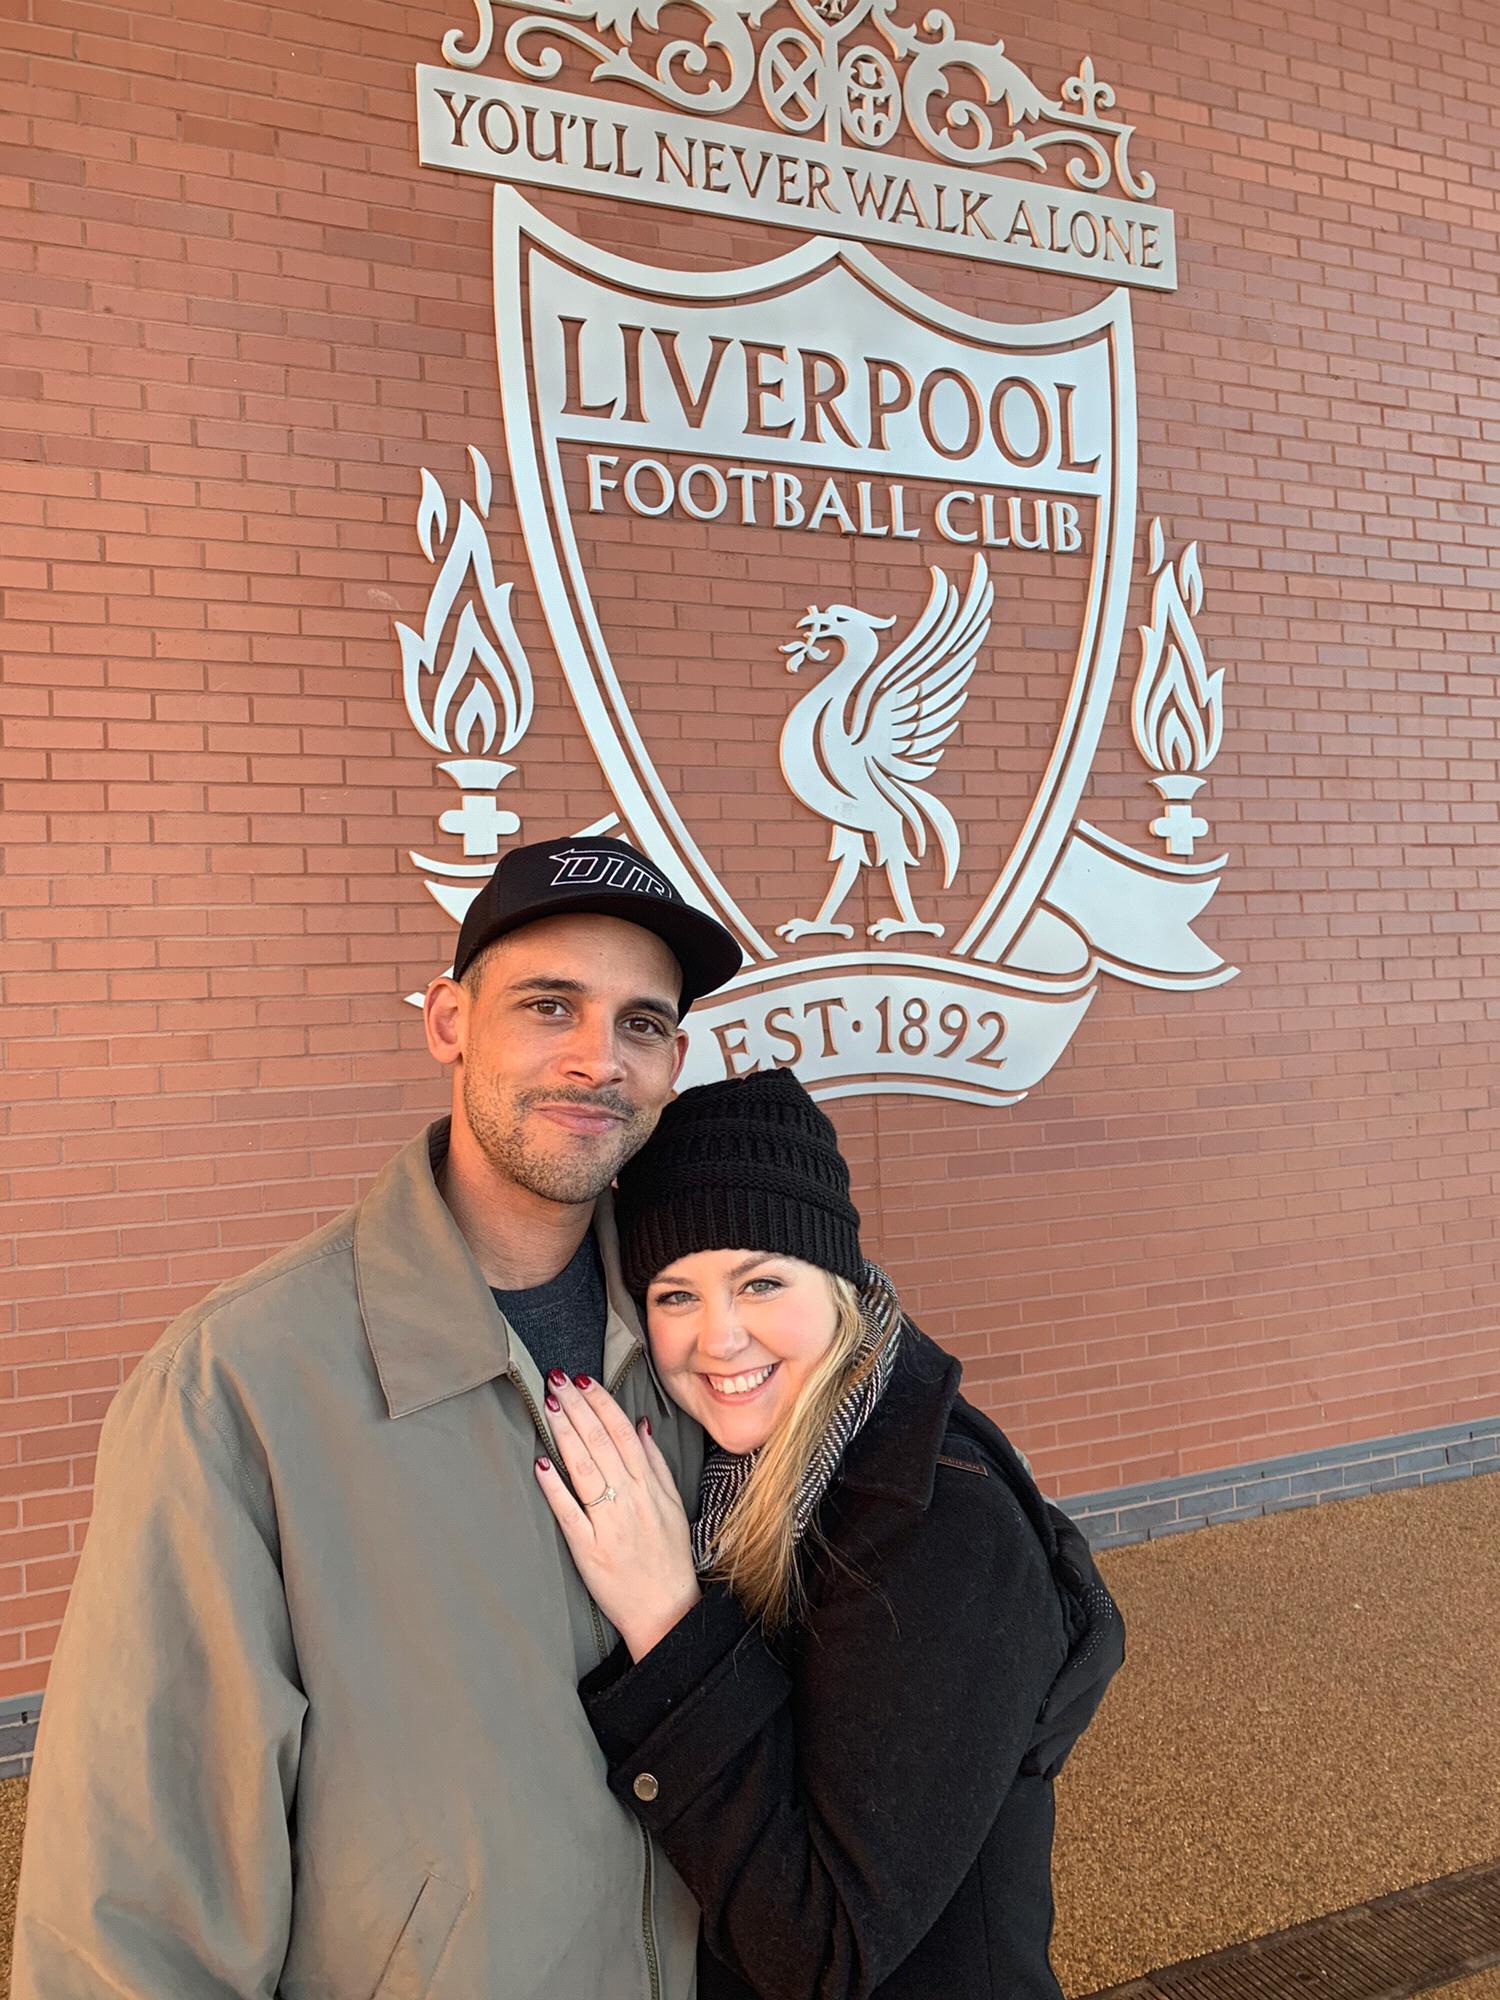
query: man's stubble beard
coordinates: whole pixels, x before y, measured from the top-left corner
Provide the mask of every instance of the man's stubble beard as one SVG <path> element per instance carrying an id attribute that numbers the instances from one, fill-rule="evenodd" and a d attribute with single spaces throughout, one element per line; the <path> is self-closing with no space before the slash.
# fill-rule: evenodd
<path id="1" fill-rule="evenodd" d="M 660 1115 L 648 1113 L 617 1092 L 570 1092 L 556 1089 L 518 1092 L 503 1107 L 482 1076 L 466 1064 L 461 1086 L 466 1120 L 477 1144 L 495 1173 L 544 1200 L 574 1206 L 593 1201 L 610 1186 L 620 1168 L 646 1143 Z M 625 1119 L 611 1139 L 596 1142 L 597 1149 L 587 1157 L 561 1158 L 528 1141 L 525 1129 L 526 1110 L 535 1102 L 576 1104 L 612 1111 Z"/>

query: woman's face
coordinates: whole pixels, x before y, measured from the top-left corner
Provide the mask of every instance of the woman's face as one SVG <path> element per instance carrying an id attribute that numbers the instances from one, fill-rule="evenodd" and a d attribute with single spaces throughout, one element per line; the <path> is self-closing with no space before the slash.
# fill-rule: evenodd
<path id="1" fill-rule="evenodd" d="M 832 1345 L 838 1314 L 828 1277 L 819 1267 L 785 1255 L 739 1250 L 713 1250 L 679 1257 L 652 1281 L 647 1291 L 647 1322 L 653 1358 L 669 1394 L 726 1450 L 741 1455 L 764 1443 L 795 1404 L 812 1369 Z"/>

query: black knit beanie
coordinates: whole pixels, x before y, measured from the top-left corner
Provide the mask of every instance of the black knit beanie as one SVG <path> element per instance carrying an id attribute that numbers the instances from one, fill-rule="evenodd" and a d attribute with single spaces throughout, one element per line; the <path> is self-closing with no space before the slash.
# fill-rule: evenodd
<path id="1" fill-rule="evenodd" d="M 858 1284 L 864 1272 L 857 1210 L 849 1198 L 850 1177 L 832 1124 L 789 1070 L 777 1069 L 691 1088 L 666 1106 L 650 1141 L 620 1172 L 615 1208 L 625 1284 L 637 1297 L 674 1258 L 703 1250 L 740 1248 L 791 1255 Z"/>

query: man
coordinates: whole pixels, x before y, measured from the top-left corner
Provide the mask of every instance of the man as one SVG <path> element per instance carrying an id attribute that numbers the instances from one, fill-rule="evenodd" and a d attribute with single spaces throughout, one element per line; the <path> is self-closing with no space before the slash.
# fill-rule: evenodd
<path id="1" fill-rule="evenodd" d="M 681 1882 L 612 1797 L 575 1686 L 614 1641 L 578 1579 L 532 1471 L 547 1439 L 543 1370 L 598 1374 L 659 1442 L 688 1494 L 695 1491 L 702 1443 L 657 1385 L 619 1275 L 605 1190 L 653 1128 L 686 1052 L 680 1014 L 740 966 L 736 943 L 623 842 L 580 838 L 519 848 L 505 858 L 463 921 L 453 976 L 433 981 L 424 1005 L 429 1049 L 452 1073 L 452 1113 L 399 1154 L 353 1212 L 214 1294 L 170 1327 L 113 1404 L 100 1447 L 96 1509 L 48 1688 L 29 1809 L 17 1924 L 13 2000 L 597 2000 L 690 2000 L 697 1918 Z"/>

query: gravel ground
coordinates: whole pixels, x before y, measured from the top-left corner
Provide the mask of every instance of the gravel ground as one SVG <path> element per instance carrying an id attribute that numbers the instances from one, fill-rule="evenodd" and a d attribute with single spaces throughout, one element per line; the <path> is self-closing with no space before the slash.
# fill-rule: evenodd
<path id="1" fill-rule="evenodd" d="M 1127 1617 L 1131 1657 L 1059 1782 L 1057 1968 L 1074 1995 L 1500 1855 L 1500 1650 L 1493 1641 L 1500 1598 L 1500 1475 L 1351 1500 L 1108 1552 L 1100 1564 Z"/>
<path id="2" fill-rule="evenodd" d="M 14 1915 L 16 1882 L 19 1865 L 26 1790 L 26 1780 L 13 1780 L 0 1784 L 0 1990 L 9 1994 L 11 1963 L 11 1938 Z"/>
<path id="3" fill-rule="evenodd" d="M 1060 1781 L 1055 1962 L 1067 1992 L 1078 1996 L 1157 1967 L 1500 1855 L 1500 1649 L 1493 1644 L 1494 1607 L 1500 1604 L 1500 1475 L 1313 1508 L 1106 1553 L 1100 1563 L 1130 1625 L 1130 1659 Z M 9 1938 L 26 1786 L 0 1784 L 0 1991 L 9 1991 Z M 1446 2000 L 1500 2000 L 1500 1969 L 1442 1989 Z"/>

